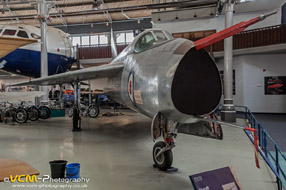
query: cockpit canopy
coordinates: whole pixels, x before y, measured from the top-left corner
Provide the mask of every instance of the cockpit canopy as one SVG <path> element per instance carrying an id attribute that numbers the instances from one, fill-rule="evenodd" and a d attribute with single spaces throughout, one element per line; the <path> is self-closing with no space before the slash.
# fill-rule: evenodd
<path id="1" fill-rule="evenodd" d="M 12 27 L 14 28 L 13 30 L 11 26 L 11 28 L 0 28 L 0 36 L 13 37 L 25 38 L 30 39 L 40 39 L 42 38 L 38 35 L 34 33 L 27 32 L 27 30 L 26 30 L 22 27 Z"/>
<path id="2" fill-rule="evenodd" d="M 172 40 L 173 38 L 171 34 L 169 32 L 161 30 L 157 30 L 153 29 L 155 30 L 148 30 L 140 34 L 140 36 L 138 36 L 137 40 L 134 41 L 134 49 L 136 53 L 138 53 L 146 50 L 152 47 L 154 44 L 159 43 L 165 41 Z"/>

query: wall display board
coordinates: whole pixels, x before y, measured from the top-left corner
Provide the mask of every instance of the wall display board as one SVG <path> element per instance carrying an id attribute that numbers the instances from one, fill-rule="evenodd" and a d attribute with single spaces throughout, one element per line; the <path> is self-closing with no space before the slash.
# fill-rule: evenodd
<path id="1" fill-rule="evenodd" d="M 286 76 L 273 76 L 271 77 L 266 77 L 264 78 L 265 86 L 265 95 L 286 95 Z"/>

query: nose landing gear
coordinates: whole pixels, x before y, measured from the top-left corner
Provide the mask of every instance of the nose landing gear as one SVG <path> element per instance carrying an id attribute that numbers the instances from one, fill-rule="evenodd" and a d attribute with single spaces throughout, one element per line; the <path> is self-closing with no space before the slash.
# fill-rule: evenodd
<path id="1" fill-rule="evenodd" d="M 152 123 L 151 128 L 152 137 L 154 142 L 161 136 L 163 136 L 163 141 L 156 142 L 153 148 L 153 154 L 154 166 L 160 169 L 161 170 L 166 170 L 170 169 L 173 161 L 173 155 L 172 150 L 175 146 L 175 139 L 177 135 L 176 133 L 176 129 L 177 123 L 169 120 L 165 119 L 162 114 L 158 113 L 154 116 Z"/>
<path id="2" fill-rule="evenodd" d="M 173 161 L 173 157 L 172 150 L 167 146 L 166 145 L 163 141 L 160 141 L 155 144 L 153 148 L 153 159 L 156 167 L 157 167 L 162 170 L 166 170 L 171 167 Z"/>

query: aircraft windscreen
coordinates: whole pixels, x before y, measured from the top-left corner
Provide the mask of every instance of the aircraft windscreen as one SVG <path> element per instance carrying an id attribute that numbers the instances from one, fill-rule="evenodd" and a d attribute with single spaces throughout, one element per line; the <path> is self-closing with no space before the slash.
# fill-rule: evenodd
<path id="1" fill-rule="evenodd" d="M 162 41 L 168 40 L 168 39 L 162 31 L 154 31 L 154 33 L 156 37 L 159 42 Z"/>
<path id="2" fill-rule="evenodd" d="M 147 33 L 138 39 L 138 40 L 135 46 L 135 51 L 137 52 L 141 52 L 148 49 L 149 48 L 153 46 L 153 45 L 156 41 L 154 37 L 151 32 L 149 32 Z"/>
<path id="3" fill-rule="evenodd" d="M 166 30 L 165 33 L 170 40 L 175 38 L 168 32 Z"/>

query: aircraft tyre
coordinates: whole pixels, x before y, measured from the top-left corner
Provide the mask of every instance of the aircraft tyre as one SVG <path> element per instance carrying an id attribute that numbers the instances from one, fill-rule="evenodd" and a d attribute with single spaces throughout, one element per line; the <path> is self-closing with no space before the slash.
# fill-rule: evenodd
<path id="1" fill-rule="evenodd" d="M 173 160 L 173 156 L 172 151 L 171 149 L 164 152 L 160 155 L 157 158 L 156 156 L 162 149 L 166 147 L 166 144 L 164 142 L 160 141 L 155 144 L 153 148 L 153 159 L 156 166 L 157 167 L 162 170 L 166 170 L 171 167 Z"/>
<path id="2" fill-rule="evenodd" d="M 28 111 L 28 118 L 32 121 L 37 121 L 38 120 L 40 116 L 40 112 L 37 108 L 33 107 L 29 107 L 31 108 L 28 108 L 27 113 Z"/>
<path id="3" fill-rule="evenodd" d="M 91 118 L 95 118 L 99 115 L 100 111 L 99 107 L 94 105 L 91 105 L 88 109 L 88 114 Z"/>
<path id="4" fill-rule="evenodd" d="M 73 117 L 73 111 L 74 113 L 73 109 L 70 109 L 68 115 L 69 117 Z"/>
<path id="5" fill-rule="evenodd" d="M 40 118 L 42 119 L 46 119 L 50 118 L 51 112 L 50 108 L 46 106 L 40 106 L 39 111 L 40 109 Z"/>
<path id="6" fill-rule="evenodd" d="M 22 108 L 17 108 L 14 113 L 14 118 L 17 123 L 25 123 L 28 119 L 28 114 L 26 110 Z"/>

